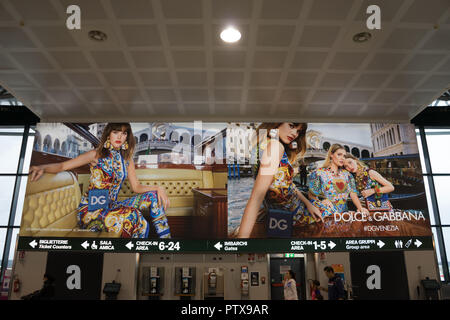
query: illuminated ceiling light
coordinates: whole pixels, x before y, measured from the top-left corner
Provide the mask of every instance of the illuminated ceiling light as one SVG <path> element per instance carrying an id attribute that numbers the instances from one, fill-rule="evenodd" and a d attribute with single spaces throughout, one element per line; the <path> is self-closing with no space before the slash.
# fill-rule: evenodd
<path id="1" fill-rule="evenodd" d="M 233 27 L 229 27 L 227 28 L 221 32 L 220 36 L 222 40 L 228 43 L 232 43 L 236 42 L 241 39 L 241 34 L 238 30 Z"/>
<path id="2" fill-rule="evenodd" d="M 359 43 L 367 42 L 367 41 L 371 39 L 371 34 L 367 32 L 360 32 L 362 33 L 355 34 L 353 37 L 353 41 Z"/>
<path id="3" fill-rule="evenodd" d="M 107 35 L 104 32 L 96 30 L 92 30 L 91 32 L 90 30 L 88 34 L 90 39 L 96 41 L 105 41 L 107 39 Z"/>

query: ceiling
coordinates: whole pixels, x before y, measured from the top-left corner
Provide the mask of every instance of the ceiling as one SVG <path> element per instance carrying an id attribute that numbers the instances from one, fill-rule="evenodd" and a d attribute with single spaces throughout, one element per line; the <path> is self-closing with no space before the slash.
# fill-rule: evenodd
<path id="1" fill-rule="evenodd" d="M 353 122 L 378 121 L 407 122 L 450 87 L 450 0 L 363 1 L 357 0 L 103 0 L 0 0 L 0 84 L 45 121 L 85 122 L 126 120 L 131 121 L 184 121 L 188 120 L 221 121 L 272 121 L 281 120 Z M 66 7 L 75 3 L 81 7 L 81 30 L 67 30 L 66 25 Z M 381 30 L 369 30 L 366 26 L 366 8 L 373 3 L 381 7 Z M 241 30 L 242 38 L 236 45 L 226 44 L 219 39 L 220 29 L 231 23 Z M 87 37 L 90 30 L 101 30 L 109 36 L 105 42 L 95 42 Z M 370 31 L 373 37 L 361 45 L 352 41 L 353 34 Z"/>

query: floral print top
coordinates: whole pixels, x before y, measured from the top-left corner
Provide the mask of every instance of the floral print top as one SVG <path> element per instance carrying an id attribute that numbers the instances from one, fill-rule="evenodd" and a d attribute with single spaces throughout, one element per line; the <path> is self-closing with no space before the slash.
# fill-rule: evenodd
<path id="1" fill-rule="evenodd" d="M 331 168 L 319 168 L 311 173 L 308 177 L 308 181 L 309 191 L 316 196 L 323 199 L 329 199 L 336 207 L 338 212 L 342 213 L 348 211 L 347 201 L 351 192 L 357 193 L 356 185 L 354 177 L 346 170 L 340 168 L 335 174 Z"/>

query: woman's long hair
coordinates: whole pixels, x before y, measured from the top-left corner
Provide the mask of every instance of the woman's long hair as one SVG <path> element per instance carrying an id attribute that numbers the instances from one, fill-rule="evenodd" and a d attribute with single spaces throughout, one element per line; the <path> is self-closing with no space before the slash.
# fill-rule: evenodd
<path id="1" fill-rule="evenodd" d="M 335 153 L 337 150 L 342 149 L 346 150 L 345 149 L 342 145 L 338 144 L 335 144 L 331 145 L 328 151 L 325 161 L 322 166 L 322 168 L 327 168 L 330 166 L 331 162 L 331 155 Z"/>
<path id="2" fill-rule="evenodd" d="M 124 159 L 129 160 L 131 159 L 134 153 L 135 145 L 135 140 L 134 136 L 132 132 L 131 125 L 128 123 L 108 123 L 104 129 L 100 142 L 96 149 L 99 157 L 102 158 L 109 156 L 110 150 L 104 147 L 105 143 L 109 137 L 110 133 L 113 131 L 121 131 L 127 133 L 126 143 L 128 144 L 128 148 L 126 150 L 120 149 L 120 151 Z"/>
<path id="3" fill-rule="evenodd" d="M 303 157 L 305 153 L 307 148 L 306 135 L 307 127 L 307 123 L 293 123 L 295 127 L 301 125 L 301 129 L 297 138 L 293 141 L 297 142 L 297 149 L 292 149 L 286 144 L 279 140 L 283 145 L 288 156 L 289 160 L 291 163 L 299 157 Z M 256 135 L 254 141 L 255 144 L 260 143 L 259 138 L 259 132 L 264 129 L 267 130 L 267 137 L 271 137 L 269 135 L 271 129 L 277 129 L 283 122 L 279 123 L 263 123 L 256 128 Z"/>
<path id="4" fill-rule="evenodd" d="M 357 165 L 357 170 L 356 174 L 360 173 L 363 169 L 368 168 L 368 166 L 367 165 L 352 154 L 347 152 L 344 157 L 347 159 L 351 159 L 355 160 L 355 161 Z"/>

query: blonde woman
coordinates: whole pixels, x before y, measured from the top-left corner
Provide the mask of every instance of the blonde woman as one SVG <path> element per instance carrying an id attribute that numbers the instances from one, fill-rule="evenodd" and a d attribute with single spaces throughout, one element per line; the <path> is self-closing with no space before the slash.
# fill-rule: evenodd
<path id="1" fill-rule="evenodd" d="M 380 174 L 376 171 L 372 169 L 367 166 L 361 161 L 350 153 L 346 153 L 345 156 L 344 165 L 347 171 L 348 171 L 354 175 L 356 183 L 356 188 L 363 198 L 367 199 L 373 195 L 377 198 L 381 199 L 383 195 L 394 191 L 394 186 Z M 383 199 L 388 207 L 392 208 L 389 201 L 387 199 Z"/>
<path id="2" fill-rule="evenodd" d="M 303 123 L 294 123 L 286 122 L 284 123 L 265 123 L 258 127 L 257 133 L 264 135 L 260 145 L 258 144 L 257 152 L 259 165 L 256 178 L 252 192 L 244 212 L 239 229 L 238 238 L 249 238 L 251 234 L 263 201 L 267 207 L 292 212 L 294 224 L 299 223 L 310 223 L 323 220 L 320 211 L 298 190 L 293 182 L 294 169 L 291 163 L 306 152 L 306 136 L 307 124 Z"/>
<path id="3" fill-rule="evenodd" d="M 347 201 L 349 196 L 359 212 L 369 212 L 361 204 L 357 195 L 357 191 L 354 178 L 348 171 L 344 169 L 344 165 L 346 150 L 341 144 L 334 144 L 328 149 L 327 157 L 322 167 L 311 173 L 308 178 L 309 182 L 309 196 L 313 205 L 319 208 L 323 216 L 327 216 L 348 211 Z"/>
<path id="4" fill-rule="evenodd" d="M 169 205 L 169 200 L 163 188 L 156 186 L 145 186 L 140 184 L 136 175 L 134 162 L 132 158 L 135 144 L 135 140 L 129 123 L 108 123 L 104 130 L 98 147 L 75 158 L 64 162 L 30 167 L 30 173 L 31 181 L 36 181 L 45 173 L 56 173 L 80 167 L 87 164 L 91 164 L 91 173 L 88 190 L 82 197 L 78 210 L 78 221 L 80 228 L 96 232 L 110 232 L 117 233 L 123 238 L 147 238 L 149 233 L 149 225 L 140 210 L 149 209 L 153 224 L 160 238 L 170 238 L 170 232 L 165 211 Z M 95 192 L 104 192 L 108 200 L 106 205 L 97 209 L 90 208 L 89 199 Z M 132 190 L 139 195 L 117 202 L 119 192 L 126 178 L 128 178 Z"/>

